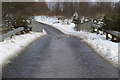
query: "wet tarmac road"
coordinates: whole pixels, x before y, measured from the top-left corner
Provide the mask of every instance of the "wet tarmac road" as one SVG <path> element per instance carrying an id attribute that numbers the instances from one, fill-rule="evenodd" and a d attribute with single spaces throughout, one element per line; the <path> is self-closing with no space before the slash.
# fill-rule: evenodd
<path id="1" fill-rule="evenodd" d="M 118 71 L 110 64 L 103 59 L 98 55 L 89 47 L 78 39 L 74 37 L 66 35 L 55 29 L 45 25 L 43 25 L 48 34 L 48 35 L 45 36 L 39 39 L 34 42 L 23 51 L 19 56 L 12 60 L 10 64 L 3 68 L 3 78 L 117 78 L 118 76 Z"/>

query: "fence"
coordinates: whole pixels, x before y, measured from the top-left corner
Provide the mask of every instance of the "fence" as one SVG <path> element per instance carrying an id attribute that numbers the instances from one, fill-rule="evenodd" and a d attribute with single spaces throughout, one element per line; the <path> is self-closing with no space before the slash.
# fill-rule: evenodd
<path id="1" fill-rule="evenodd" d="M 106 30 L 102 29 L 102 26 L 97 24 L 93 24 L 91 25 L 92 31 L 92 32 L 96 32 L 97 33 L 98 35 L 100 30 L 104 32 L 105 34 L 106 32 L 106 38 L 107 40 L 110 39 L 112 40 L 110 41 L 115 41 L 120 42 L 120 32 L 111 30 Z M 113 37 L 111 38 L 108 36 L 109 34 Z M 96 31 L 95 30 L 96 28 Z"/>
<path id="2" fill-rule="evenodd" d="M 2 41 L 7 38 L 12 36 L 19 32 L 23 31 L 24 29 L 25 28 L 21 27 L 19 28 L 18 28 L 5 34 L 1 35 L 0 36 L 0 41 Z"/>

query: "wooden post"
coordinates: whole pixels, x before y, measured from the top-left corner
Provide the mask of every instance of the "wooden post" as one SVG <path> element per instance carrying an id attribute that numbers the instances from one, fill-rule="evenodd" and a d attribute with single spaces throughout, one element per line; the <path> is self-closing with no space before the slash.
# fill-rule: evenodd
<path id="1" fill-rule="evenodd" d="M 95 30 L 95 28 L 93 28 L 93 33 Z"/>
<path id="2" fill-rule="evenodd" d="M 120 38 L 118 36 L 117 41 L 120 42 Z"/>
<path id="3" fill-rule="evenodd" d="M 97 30 L 97 34 L 99 34 L 99 27 Z"/>
<path id="4" fill-rule="evenodd" d="M 94 32 L 94 28 L 92 26 L 92 34 Z"/>
<path id="5" fill-rule="evenodd" d="M 106 31 L 106 38 L 108 41 L 108 33 Z"/>
<path id="6" fill-rule="evenodd" d="M 114 36 L 112 34 L 112 38 L 111 41 L 114 41 Z"/>

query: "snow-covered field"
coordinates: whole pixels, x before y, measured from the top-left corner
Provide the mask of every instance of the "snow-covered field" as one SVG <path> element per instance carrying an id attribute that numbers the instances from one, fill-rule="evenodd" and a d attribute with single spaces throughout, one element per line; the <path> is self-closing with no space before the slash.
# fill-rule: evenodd
<path id="1" fill-rule="evenodd" d="M 44 31 L 42 32 L 32 32 L 21 35 L 17 35 L 12 37 L 11 39 L 7 39 L 2 42 L 0 42 L 0 67 L 5 65 L 6 64 L 10 62 L 9 60 L 19 55 L 19 53 L 31 43 L 40 37 L 46 34 Z"/>
<path id="2" fill-rule="evenodd" d="M 46 24 L 51 25 L 55 28 L 61 31 L 66 34 L 75 36 L 82 39 L 83 42 L 85 42 L 95 50 L 97 54 L 98 53 L 100 56 L 104 57 L 104 58 L 115 66 L 118 67 L 118 53 L 120 53 L 120 50 L 118 50 L 118 45 L 120 45 L 120 43 L 111 42 L 111 41 L 105 39 L 105 35 L 97 35 L 96 33 L 92 33 L 83 31 L 76 31 L 74 30 L 75 24 L 73 23 L 68 24 L 70 25 L 64 24 L 65 23 L 66 23 L 67 20 L 64 21 L 64 23 L 63 22 L 63 21 L 57 19 L 56 17 L 51 17 L 41 16 L 37 16 L 36 15 L 35 20 Z M 55 23 L 59 21 L 61 23 Z M 71 21 L 70 19 L 69 21 Z"/>

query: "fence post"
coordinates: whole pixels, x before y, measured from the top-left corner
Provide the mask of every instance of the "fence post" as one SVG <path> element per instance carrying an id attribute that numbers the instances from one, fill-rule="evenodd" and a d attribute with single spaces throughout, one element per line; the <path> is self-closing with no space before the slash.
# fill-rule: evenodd
<path id="1" fill-rule="evenodd" d="M 108 33 L 106 31 L 106 38 L 108 41 Z"/>
<path id="2" fill-rule="evenodd" d="M 91 26 L 92 30 L 92 34 L 94 32 L 94 28 L 92 27 Z"/>
<path id="3" fill-rule="evenodd" d="M 97 30 L 97 34 L 99 34 L 99 27 Z"/>
<path id="4" fill-rule="evenodd" d="M 111 41 L 114 41 L 114 36 L 112 34 L 112 38 Z"/>

